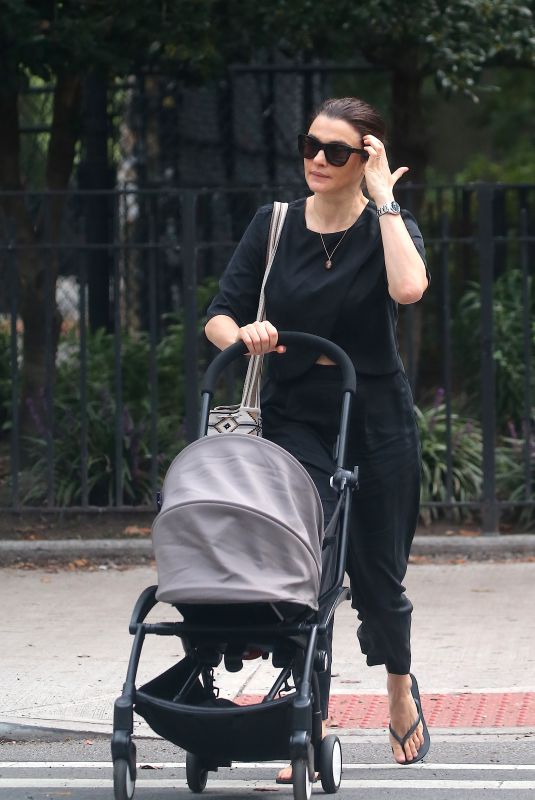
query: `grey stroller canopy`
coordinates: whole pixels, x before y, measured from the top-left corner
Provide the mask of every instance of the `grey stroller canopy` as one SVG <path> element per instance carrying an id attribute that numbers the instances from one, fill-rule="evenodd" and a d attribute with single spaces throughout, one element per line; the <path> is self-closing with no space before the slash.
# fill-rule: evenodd
<path id="1" fill-rule="evenodd" d="M 240 434 L 223 435 L 199 438 L 184 449 L 172 462 L 164 480 L 161 509 L 152 526 L 153 545 L 158 574 L 157 600 L 173 604 L 296 603 L 317 610 L 321 573 L 323 530 L 323 511 L 316 487 L 307 472 L 295 458 L 278 445 L 259 437 Z"/>

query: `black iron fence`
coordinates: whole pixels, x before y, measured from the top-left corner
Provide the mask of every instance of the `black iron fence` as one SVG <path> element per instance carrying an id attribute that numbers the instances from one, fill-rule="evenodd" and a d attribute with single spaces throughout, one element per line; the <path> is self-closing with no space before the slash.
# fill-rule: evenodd
<path id="1" fill-rule="evenodd" d="M 0 193 L 0 348 L 0 413 L 3 425 L 0 443 L 0 507 L 40 510 L 149 507 L 169 460 L 196 434 L 200 375 L 212 353 L 201 332 L 204 309 L 229 256 L 258 204 L 302 195 L 302 185 L 257 188 L 190 190 L 170 189 L 56 193 Z M 421 430 L 424 465 L 423 513 L 427 518 L 473 514 L 487 533 L 497 532 L 501 521 L 529 526 L 535 516 L 533 482 L 535 455 L 533 432 L 533 271 L 535 259 L 535 186 L 475 185 L 426 187 L 407 186 L 398 192 L 401 204 L 415 212 L 423 231 L 433 280 L 424 302 L 401 310 L 399 343 L 414 393 Z M 107 229 L 96 236 L 90 222 L 96 204 L 106 209 Z M 231 374 L 225 384 L 226 400 L 237 382 Z"/>

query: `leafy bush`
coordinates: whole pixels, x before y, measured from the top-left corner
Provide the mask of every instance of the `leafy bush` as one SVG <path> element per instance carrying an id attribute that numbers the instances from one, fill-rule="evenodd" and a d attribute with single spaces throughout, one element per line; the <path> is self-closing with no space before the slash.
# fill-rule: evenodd
<path id="1" fill-rule="evenodd" d="M 116 485 L 114 428 L 115 420 L 114 404 L 109 394 L 103 394 L 100 400 L 91 397 L 87 404 L 88 444 L 88 479 L 89 503 L 96 505 L 113 505 Z M 81 476 L 82 468 L 81 439 L 82 429 L 80 414 L 69 404 L 62 400 L 54 404 L 57 417 L 54 440 L 54 483 L 56 503 L 61 506 L 81 504 L 82 496 Z M 147 468 L 150 459 L 142 429 L 134 424 L 126 406 L 123 417 L 124 432 L 122 437 L 123 457 L 122 481 L 124 489 L 125 502 L 148 502 L 150 491 Z M 24 499 L 25 503 L 44 504 L 46 499 L 47 454 L 46 438 L 34 438 L 29 440 L 28 449 L 33 458 L 30 487 Z"/>
<path id="2" fill-rule="evenodd" d="M 11 400 L 11 343 L 9 326 L 5 324 L 0 324 L 0 429 L 4 426 L 8 418 Z"/>
<path id="3" fill-rule="evenodd" d="M 511 420 L 515 425 L 520 424 L 524 407 L 525 356 L 523 343 L 522 272 L 518 269 L 511 269 L 502 274 L 495 282 L 493 299 L 496 376 L 496 410 L 499 429 L 503 431 Z M 466 387 L 472 395 L 479 396 L 480 355 L 481 341 L 480 319 L 481 305 L 479 284 L 472 283 L 459 302 L 455 325 L 456 345 Z M 529 278 L 529 293 L 531 328 L 532 358 L 535 353 L 535 295 L 532 278 Z M 535 365 L 531 368 L 535 374 Z"/>
<path id="4" fill-rule="evenodd" d="M 122 480 L 125 504 L 144 504 L 152 502 L 150 476 L 151 460 L 150 439 L 149 360 L 150 343 L 146 333 L 133 335 L 123 334 L 121 346 L 122 408 Z M 101 330 L 88 336 L 87 355 L 87 389 L 88 473 L 89 502 L 93 505 L 114 505 L 116 486 L 115 463 L 116 393 L 114 383 L 114 337 Z M 54 432 L 55 490 L 57 504 L 67 506 L 81 502 L 82 434 L 79 351 L 78 333 L 72 332 L 63 340 L 59 353 L 54 398 L 55 428 Z M 156 455 L 159 471 L 163 472 L 170 461 L 184 445 L 183 426 L 183 330 L 180 322 L 172 321 L 156 349 L 158 395 L 157 424 L 158 451 Z M 32 412 L 41 435 L 27 442 L 32 463 L 30 489 L 24 499 L 25 503 L 43 503 L 46 497 L 46 432 L 44 406 L 43 402 L 33 405 Z"/>
<path id="5" fill-rule="evenodd" d="M 443 402 L 443 392 L 439 389 L 435 404 L 426 410 L 415 409 L 420 434 L 422 451 L 422 502 L 447 502 L 447 482 L 446 408 Z M 454 412 L 451 416 L 452 460 L 452 501 L 477 501 L 481 499 L 483 483 L 482 460 L 482 435 L 479 422 Z M 535 487 L 535 438 L 532 431 L 529 435 L 528 468 L 527 477 L 525 463 L 526 441 L 517 431 L 513 423 L 509 423 L 509 435 L 498 438 L 495 450 L 495 482 L 497 499 L 511 503 L 519 503 L 528 499 L 527 490 L 533 495 Z M 531 529 L 535 524 L 535 511 L 531 506 L 519 507 L 502 512 L 503 520 Z M 431 507 L 421 509 L 421 518 L 426 525 L 444 514 L 443 509 Z M 473 513 L 463 507 L 452 510 L 454 519 L 458 521 L 473 519 Z"/>
<path id="6" fill-rule="evenodd" d="M 505 160 L 492 160 L 487 154 L 479 153 L 471 156 L 463 170 L 456 174 L 455 181 L 459 184 L 465 184 L 477 181 L 483 181 L 501 183 L 531 183 L 535 182 L 534 150 L 532 145 L 526 142 L 513 149 Z"/>
<path id="7" fill-rule="evenodd" d="M 500 500 L 517 503 L 527 500 L 530 493 L 533 498 L 535 487 L 535 439 L 533 431 L 527 433 L 527 440 L 519 435 L 514 425 L 510 423 L 509 430 L 509 436 L 502 437 L 499 445 L 496 450 L 496 477 L 497 495 Z M 517 512 L 513 509 L 505 512 L 504 517 L 509 520 L 530 530 L 535 524 L 535 510 L 530 506 L 523 507 L 519 506 Z M 527 476 L 526 473 L 526 442 L 527 446 Z"/>
<path id="8" fill-rule="evenodd" d="M 120 476 L 125 504 L 152 504 L 151 468 L 153 459 L 151 451 L 150 340 L 146 332 L 131 333 L 121 332 L 121 377 L 122 409 L 121 429 L 122 471 Z M 114 506 L 116 494 L 116 421 L 118 388 L 115 384 L 115 344 L 113 335 L 100 330 L 87 336 L 87 375 L 86 388 L 87 458 L 89 505 Z M 79 332 L 71 328 L 60 340 L 57 353 L 54 392 L 54 429 L 53 438 L 55 503 L 60 506 L 78 505 L 82 500 L 82 456 L 81 447 L 82 433 Z M 184 333 L 182 317 L 168 314 L 162 320 L 166 331 L 156 346 L 156 433 L 158 451 L 155 455 L 158 474 L 162 477 L 170 462 L 185 444 L 184 425 Z M 42 395 L 29 407 L 38 436 L 25 440 L 25 460 L 30 466 L 21 476 L 24 504 L 47 504 L 47 416 L 45 399 Z M 198 306 L 200 315 L 215 292 L 216 279 L 208 278 L 198 288 Z M 0 361 L 0 402 L 4 385 Z M 0 349 L 3 341 L 0 334 Z"/>
<path id="9" fill-rule="evenodd" d="M 438 392 L 435 404 L 428 409 L 422 410 L 415 408 L 416 417 L 420 433 L 422 453 L 422 481 L 421 502 L 447 502 L 447 445 L 446 441 L 447 425 L 446 407 L 443 402 L 442 392 Z M 480 498 L 482 485 L 482 436 L 479 423 L 471 419 L 462 417 L 456 413 L 451 414 L 452 454 L 452 501 L 476 501 Z M 438 517 L 442 512 L 435 507 L 421 509 L 421 517 L 425 524 Z M 467 515 L 465 509 L 453 509 L 454 519 L 458 520 Z"/>

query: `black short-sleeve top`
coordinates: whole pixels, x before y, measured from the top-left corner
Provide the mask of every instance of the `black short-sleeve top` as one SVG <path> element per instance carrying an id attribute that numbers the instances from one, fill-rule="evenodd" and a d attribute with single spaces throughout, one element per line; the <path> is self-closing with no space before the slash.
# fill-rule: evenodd
<path id="1" fill-rule="evenodd" d="M 389 295 L 381 235 L 375 205 L 370 201 L 334 253 L 330 271 L 325 268 L 326 256 L 320 235 L 307 228 L 305 218 L 305 197 L 290 203 L 274 261 L 265 287 L 266 317 L 278 330 L 292 330 L 317 334 L 333 341 L 346 351 L 354 363 L 357 373 L 376 375 L 392 373 L 402 368 L 396 336 L 397 304 Z M 207 316 L 228 315 L 241 327 L 255 320 L 265 264 L 272 205 L 259 208 L 237 247 L 220 281 L 219 291 L 208 308 Z M 268 358 L 268 375 L 277 380 L 293 379 L 304 373 L 318 358 L 320 352 L 295 348 L 283 355 L 273 354 Z M 402 210 L 402 217 L 417 249 L 425 264 L 425 252 L 422 236 L 414 218 L 407 210 Z M 330 254 L 343 233 L 322 234 Z"/>

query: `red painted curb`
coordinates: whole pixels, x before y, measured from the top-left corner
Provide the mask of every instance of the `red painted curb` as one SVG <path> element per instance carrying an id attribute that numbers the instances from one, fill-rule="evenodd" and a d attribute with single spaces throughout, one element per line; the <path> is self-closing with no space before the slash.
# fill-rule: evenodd
<path id="1" fill-rule="evenodd" d="M 506 693 L 482 693 L 426 694 L 422 695 L 422 703 L 426 720 L 429 727 L 449 728 L 528 727 L 535 727 L 535 692 L 508 692 Z M 344 695 L 331 695 L 330 702 L 330 726 L 344 728 L 380 728 L 387 727 L 389 721 L 386 695 Z M 245 705 L 261 701 L 262 697 L 253 695 L 243 695 L 235 698 L 235 702 Z"/>

